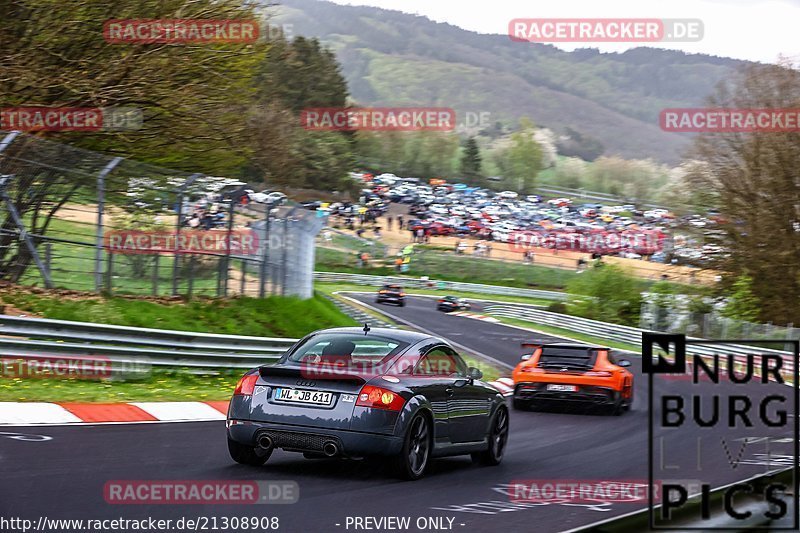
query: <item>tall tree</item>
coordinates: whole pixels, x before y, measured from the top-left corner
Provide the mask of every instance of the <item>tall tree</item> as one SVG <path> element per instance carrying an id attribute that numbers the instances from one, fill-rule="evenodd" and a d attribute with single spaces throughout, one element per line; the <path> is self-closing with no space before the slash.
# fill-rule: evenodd
<path id="1" fill-rule="evenodd" d="M 461 160 L 461 173 L 465 182 L 474 185 L 478 184 L 481 178 L 481 173 L 482 159 L 479 147 L 475 137 L 470 137 L 465 142 Z"/>
<path id="2" fill-rule="evenodd" d="M 92 149 L 121 154 L 180 169 L 224 173 L 235 172 L 248 155 L 247 121 L 242 119 L 253 94 L 252 79 L 258 59 L 263 53 L 266 43 L 209 44 L 112 44 L 105 41 L 103 33 L 104 22 L 110 19 L 189 19 L 194 18 L 255 20 L 258 16 L 253 2 L 238 0 L 76 0 L 68 2 L 53 0 L 6 0 L 0 4 L 0 93 L 3 107 L 29 106 L 82 107 L 132 107 L 143 109 L 144 124 L 141 130 L 125 132 L 79 133 L 42 133 L 38 135 Z"/>
<path id="3" fill-rule="evenodd" d="M 543 162 L 542 150 L 534 138 L 535 128 L 532 122 L 524 117 L 520 122 L 520 130 L 511 135 L 511 145 L 495 155 L 495 161 L 503 176 L 521 193 L 526 193 L 535 187 L 536 176 L 542 168 Z"/>
<path id="4" fill-rule="evenodd" d="M 731 252 L 718 257 L 716 266 L 729 274 L 728 283 L 746 274 L 752 281 L 751 290 L 761 305 L 760 319 L 777 323 L 800 323 L 800 309 L 797 305 L 800 295 L 800 178 L 797 170 L 800 166 L 800 132 L 781 133 L 760 131 L 747 133 L 707 133 L 699 135 L 691 155 L 704 164 L 694 166 L 687 178 L 695 188 L 713 193 L 725 223 L 720 227 L 725 231 L 720 243 Z M 709 102 L 709 107 L 749 109 L 769 108 L 800 109 L 800 75 L 793 64 L 786 62 L 778 65 L 751 65 L 719 87 Z"/>

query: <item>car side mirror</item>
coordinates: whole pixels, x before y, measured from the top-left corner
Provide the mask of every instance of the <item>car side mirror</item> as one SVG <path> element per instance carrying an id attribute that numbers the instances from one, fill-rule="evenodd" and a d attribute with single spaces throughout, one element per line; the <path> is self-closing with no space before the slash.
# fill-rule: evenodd
<path id="1" fill-rule="evenodd" d="M 521 357 L 521 361 L 525 361 L 529 360 L 532 356 L 532 354 L 523 354 Z"/>
<path id="2" fill-rule="evenodd" d="M 621 359 L 617 364 L 621 367 L 629 367 L 631 366 L 631 362 L 630 361 L 625 359 Z"/>
<path id="3" fill-rule="evenodd" d="M 475 380 L 479 380 L 483 378 L 483 372 L 478 369 L 473 367 L 469 367 L 467 371 L 467 375 L 469 379 L 473 381 Z"/>

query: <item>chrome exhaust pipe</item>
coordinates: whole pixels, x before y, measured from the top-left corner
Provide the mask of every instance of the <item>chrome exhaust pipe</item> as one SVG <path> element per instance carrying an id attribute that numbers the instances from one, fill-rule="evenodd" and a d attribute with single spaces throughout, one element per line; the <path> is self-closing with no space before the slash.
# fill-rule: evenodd
<path id="1" fill-rule="evenodd" d="M 335 442 L 329 441 L 324 443 L 323 448 L 323 453 L 328 457 L 333 457 L 339 454 L 339 450 L 338 446 Z"/>
<path id="2" fill-rule="evenodd" d="M 271 450 L 274 445 L 272 438 L 266 434 L 261 434 L 257 439 L 257 443 L 259 447 L 265 450 Z"/>

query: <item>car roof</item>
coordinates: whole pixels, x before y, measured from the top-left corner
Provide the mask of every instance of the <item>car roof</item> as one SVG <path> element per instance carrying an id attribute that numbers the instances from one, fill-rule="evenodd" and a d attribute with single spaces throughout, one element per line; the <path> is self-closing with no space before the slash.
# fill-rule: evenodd
<path id="1" fill-rule="evenodd" d="M 368 337 L 371 335 L 386 337 L 408 343 L 415 343 L 427 339 L 435 339 L 430 335 L 413 331 L 388 328 L 375 328 L 370 328 L 366 336 Z M 337 333 L 348 334 L 365 335 L 364 331 L 363 327 L 344 327 L 319 330 L 313 334 L 324 334 Z M 437 341 L 441 339 L 436 338 Z"/>

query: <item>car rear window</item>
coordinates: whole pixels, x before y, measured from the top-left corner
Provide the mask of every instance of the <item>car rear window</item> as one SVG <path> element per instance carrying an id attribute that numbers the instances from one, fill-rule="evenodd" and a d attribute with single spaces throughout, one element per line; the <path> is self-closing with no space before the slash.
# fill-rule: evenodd
<path id="1" fill-rule="evenodd" d="M 387 361 L 404 349 L 408 344 L 395 339 L 370 335 L 344 334 L 339 333 L 335 334 L 323 334 L 312 336 L 294 350 L 287 360 L 294 362 L 312 363 L 321 363 L 332 362 L 342 364 L 352 364 L 360 366 L 373 366 Z"/>
<path id="2" fill-rule="evenodd" d="M 576 347 L 577 348 L 554 347 L 543 347 L 538 364 L 541 367 L 549 367 L 547 366 L 574 368 L 589 368 L 593 367 L 596 359 L 596 350 L 592 348 Z"/>

